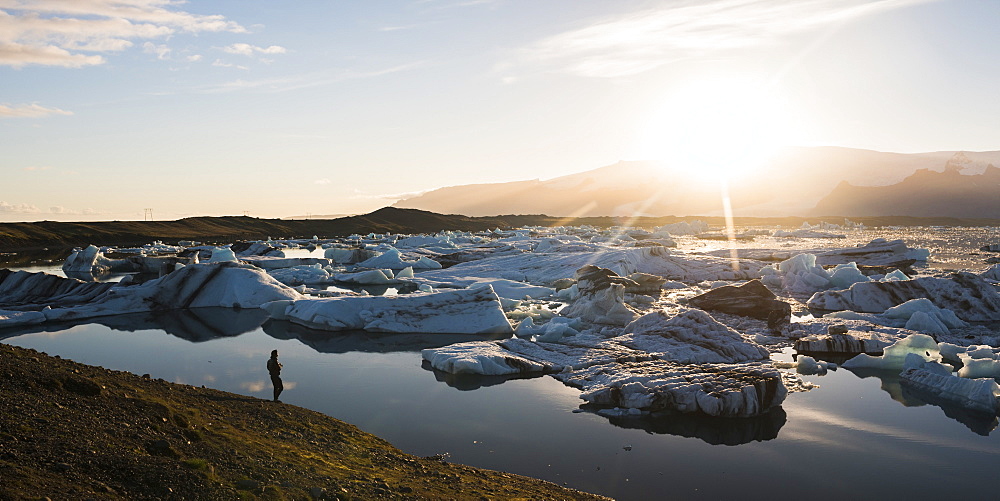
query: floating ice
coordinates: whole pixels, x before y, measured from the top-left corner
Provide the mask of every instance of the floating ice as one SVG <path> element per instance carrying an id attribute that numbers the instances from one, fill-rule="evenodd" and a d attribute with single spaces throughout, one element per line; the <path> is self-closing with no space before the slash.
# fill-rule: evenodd
<path id="1" fill-rule="evenodd" d="M 518 356 L 495 343 L 489 342 L 470 342 L 454 344 L 446 347 L 422 350 L 421 356 L 430 363 L 432 367 L 449 373 L 457 374 L 501 375 L 552 371 L 552 365 L 541 363 Z"/>
<path id="2" fill-rule="evenodd" d="M 327 282 L 330 277 L 329 273 L 319 264 L 307 265 L 275 269 L 269 271 L 270 275 L 281 283 L 288 285 L 314 284 Z"/>
<path id="3" fill-rule="evenodd" d="M 993 321 L 1000 320 L 1000 295 L 994 287 L 978 276 L 970 273 L 955 273 L 949 278 L 925 277 L 904 281 L 874 282 L 856 283 L 846 290 L 817 292 L 808 301 L 808 307 L 820 310 L 834 311 L 843 310 L 872 313 L 881 313 L 892 307 L 913 299 L 926 298 L 937 307 L 950 310 L 959 318 L 966 321 Z"/>
<path id="4" fill-rule="evenodd" d="M 930 336 L 923 334 L 913 334 L 885 348 L 881 357 L 875 357 L 862 353 L 847 361 L 842 364 L 844 368 L 866 368 L 900 370 L 906 365 L 907 356 L 911 354 L 917 355 L 925 361 L 940 361 L 940 354 L 937 342 Z"/>
<path id="5" fill-rule="evenodd" d="M 415 269 L 441 269 L 441 264 L 426 257 L 422 257 L 415 261 L 404 261 L 399 250 L 391 247 L 380 255 L 370 258 L 357 264 L 358 267 L 380 269 L 385 269 L 400 270 L 409 267 Z"/>
<path id="6" fill-rule="evenodd" d="M 624 335 L 614 338 L 608 341 L 634 349 L 659 354 L 662 359 L 684 363 L 729 363 L 769 359 L 768 350 L 754 342 L 745 339 L 736 331 L 718 322 L 707 313 L 696 309 L 686 309 L 675 315 L 671 315 L 662 310 L 646 314 L 626 326 Z"/>
<path id="7" fill-rule="evenodd" d="M 745 417 L 761 415 L 782 402 L 787 394 L 778 371 L 768 364 L 714 365 L 683 365 L 656 360 L 608 365 L 598 365 L 575 371 L 559 373 L 554 376 L 565 383 L 582 389 L 581 399 L 600 406 L 645 410 L 653 412 L 666 411 L 685 413 L 699 412 L 710 416 Z"/>
<path id="8" fill-rule="evenodd" d="M 161 311 L 205 307 L 229 307 L 256 308 L 270 301 L 301 298 L 298 293 L 277 281 L 256 267 L 230 262 L 189 265 L 165 276 L 139 285 L 112 288 L 102 295 L 83 305 L 63 308 L 55 308 L 43 311 L 48 321 L 62 321 L 150 311 Z"/>
<path id="9" fill-rule="evenodd" d="M 210 263 L 229 262 L 236 262 L 238 261 L 233 251 L 228 247 L 216 247 L 212 249 L 211 257 L 209 261 Z"/>
<path id="10" fill-rule="evenodd" d="M 995 413 L 998 408 L 997 398 L 1000 397 L 1000 388 L 995 380 L 991 378 L 969 379 L 946 375 L 924 368 L 908 368 L 901 373 L 900 383 L 929 394 L 933 397 L 949 401 L 966 408 L 982 412 Z"/>
<path id="11" fill-rule="evenodd" d="M 43 323 L 46 321 L 45 315 L 39 311 L 10 311 L 0 309 L 0 328 L 2 328 Z"/>
<path id="12" fill-rule="evenodd" d="M 888 241 L 879 237 L 863 246 L 831 250 L 817 255 L 817 262 L 822 265 L 831 265 L 852 262 L 868 266 L 896 266 L 901 267 L 911 264 L 916 261 L 926 260 L 930 253 L 928 249 L 911 248 L 907 247 L 903 240 L 896 240 Z"/>
<path id="13" fill-rule="evenodd" d="M 376 269 L 358 272 L 338 274 L 333 277 L 336 281 L 342 282 L 371 285 L 388 284 L 401 283 L 394 276 L 392 270 L 386 269 Z"/>
<path id="14" fill-rule="evenodd" d="M 279 317 L 315 329 L 336 331 L 343 330 L 363 330 L 376 332 L 433 333 L 494 334 L 511 334 L 513 330 L 503 311 L 498 297 L 490 287 L 473 290 L 464 290 L 394 296 L 348 297 L 296 300 L 279 313 Z"/>

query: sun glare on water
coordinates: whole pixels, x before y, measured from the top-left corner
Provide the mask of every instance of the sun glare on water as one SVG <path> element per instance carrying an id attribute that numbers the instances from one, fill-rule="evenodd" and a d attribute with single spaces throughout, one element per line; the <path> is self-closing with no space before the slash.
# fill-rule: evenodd
<path id="1" fill-rule="evenodd" d="M 642 129 L 639 154 L 642 158 L 660 163 L 672 174 L 683 173 L 690 181 L 701 182 L 735 181 L 752 174 L 780 147 L 788 143 L 791 135 L 786 104 L 780 98 L 762 84 L 736 79 L 715 79 L 693 83 L 674 92 L 652 108 L 648 124 Z"/>

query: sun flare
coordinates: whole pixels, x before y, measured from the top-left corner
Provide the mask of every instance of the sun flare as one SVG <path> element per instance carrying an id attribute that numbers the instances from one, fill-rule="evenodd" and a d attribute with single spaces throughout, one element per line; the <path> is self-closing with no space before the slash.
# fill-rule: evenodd
<path id="1" fill-rule="evenodd" d="M 652 109 L 649 123 L 643 128 L 640 151 L 643 158 L 656 161 L 672 172 L 683 172 L 693 180 L 701 181 L 734 180 L 753 174 L 779 147 L 789 144 L 791 136 L 787 107 L 781 98 L 762 84 L 736 79 L 715 79 L 700 81 L 677 90 Z"/>

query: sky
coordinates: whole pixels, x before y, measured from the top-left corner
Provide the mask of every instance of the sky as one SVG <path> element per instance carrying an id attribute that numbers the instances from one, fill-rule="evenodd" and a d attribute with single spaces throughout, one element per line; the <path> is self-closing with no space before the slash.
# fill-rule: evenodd
<path id="1" fill-rule="evenodd" d="M 896 152 L 1000 150 L 1000 56 L 1000 2 L 993 0 L 537 0 L 280 1 L 276 0 L 175 1 L 171 0 L 0 0 L 0 221 L 177 219 L 191 216 L 246 215 L 262 217 L 367 213 L 400 198 L 444 186 L 551 178 L 601 167 L 622 160 L 673 160 L 706 155 L 719 162 L 787 145 L 828 145 Z"/>

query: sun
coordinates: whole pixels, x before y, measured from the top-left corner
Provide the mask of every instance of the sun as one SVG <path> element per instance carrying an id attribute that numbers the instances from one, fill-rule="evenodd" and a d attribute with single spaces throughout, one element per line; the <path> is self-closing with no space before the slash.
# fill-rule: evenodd
<path id="1" fill-rule="evenodd" d="M 673 92 L 652 108 L 647 124 L 641 130 L 639 152 L 642 158 L 655 161 L 672 173 L 683 173 L 694 181 L 735 181 L 752 175 L 779 148 L 790 143 L 792 135 L 787 104 L 770 87 L 750 80 L 734 78 L 716 78 L 694 82 Z"/>

